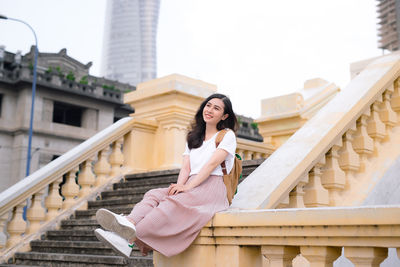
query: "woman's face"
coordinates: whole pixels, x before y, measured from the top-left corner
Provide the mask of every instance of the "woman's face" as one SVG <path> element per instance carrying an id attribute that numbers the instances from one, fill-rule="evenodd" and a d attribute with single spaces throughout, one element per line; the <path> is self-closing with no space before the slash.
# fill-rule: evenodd
<path id="1" fill-rule="evenodd" d="M 206 124 L 215 125 L 217 125 L 219 121 L 224 120 L 228 117 L 228 114 L 224 114 L 224 104 L 222 100 L 218 98 L 213 98 L 207 102 L 203 110 L 203 118 Z"/>

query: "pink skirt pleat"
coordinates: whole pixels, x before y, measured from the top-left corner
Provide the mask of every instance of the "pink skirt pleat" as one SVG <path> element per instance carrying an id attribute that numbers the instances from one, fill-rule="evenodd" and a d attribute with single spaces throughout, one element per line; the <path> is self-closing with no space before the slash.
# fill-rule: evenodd
<path id="1" fill-rule="evenodd" d="M 192 243 L 206 223 L 211 220 L 215 213 L 227 209 L 229 205 L 226 195 L 226 189 L 221 176 L 216 176 L 212 175 L 197 187 L 185 192 L 180 193 L 169 197 L 167 188 L 154 189 L 147 192 L 142 201 L 136 204 L 131 213 L 127 217 L 135 221 L 137 238 L 157 251 L 168 257 L 178 254 L 186 249 Z M 189 179 L 193 179 L 197 175 L 193 175 Z"/>

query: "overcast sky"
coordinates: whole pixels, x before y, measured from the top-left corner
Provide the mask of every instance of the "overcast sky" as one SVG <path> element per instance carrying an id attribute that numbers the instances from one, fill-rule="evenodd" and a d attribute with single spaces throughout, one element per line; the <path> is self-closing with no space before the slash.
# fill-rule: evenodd
<path id="1" fill-rule="evenodd" d="M 291 93 L 302 88 L 305 80 L 317 77 L 333 82 L 343 89 L 350 80 L 349 63 L 381 55 L 382 51 L 377 48 L 376 1 L 372 0 L 241 0 L 161 0 L 157 45 L 158 53 L 158 77 L 174 73 L 178 73 L 208 82 L 216 84 L 221 92 L 229 95 L 237 113 L 255 118 L 260 116 L 260 99 Z M 36 30 L 40 52 L 56 52 L 65 47 L 69 55 L 83 63 L 93 62 L 90 74 L 100 76 L 101 55 L 105 9 L 105 0 L 0 0 L 0 14 L 21 19 L 29 23 Z M 10 21 L 0 20 L 0 44 L 6 45 L 6 50 L 13 52 L 21 49 L 25 54 L 33 42 L 32 34 L 26 26 Z"/>

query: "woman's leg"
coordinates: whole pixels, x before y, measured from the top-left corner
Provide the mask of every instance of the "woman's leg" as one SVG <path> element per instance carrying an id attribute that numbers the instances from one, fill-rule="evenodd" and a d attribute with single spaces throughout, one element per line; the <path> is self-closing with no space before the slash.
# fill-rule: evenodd
<path id="1" fill-rule="evenodd" d="M 135 224 L 135 225 L 139 223 L 148 213 L 152 211 L 153 208 L 157 207 L 162 200 L 166 197 L 168 196 L 168 188 L 160 188 L 158 189 L 153 189 L 146 192 L 143 198 L 139 203 L 135 204 L 135 205 L 130 214 L 126 216 L 127 219 Z"/>
<path id="2" fill-rule="evenodd" d="M 141 221 L 147 214 L 153 210 L 153 208 L 157 207 L 162 200 L 168 195 L 168 188 L 161 188 L 159 189 L 154 189 L 150 190 L 146 193 L 141 201 L 135 205 L 130 214 L 126 217 L 131 223 L 135 225 Z M 153 250 L 152 248 L 136 237 L 135 239 L 131 240 L 127 240 L 131 243 L 135 243 L 141 252 L 143 256 L 147 256 L 148 252 Z"/>

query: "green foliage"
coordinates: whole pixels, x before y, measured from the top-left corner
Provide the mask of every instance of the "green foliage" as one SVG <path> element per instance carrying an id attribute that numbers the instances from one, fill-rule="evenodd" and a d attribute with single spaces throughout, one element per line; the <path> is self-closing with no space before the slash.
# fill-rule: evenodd
<path id="1" fill-rule="evenodd" d="M 31 61 L 28 66 L 29 69 L 32 70 L 33 70 L 34 66 L 33 68 L 33 65 Z"/>
<path id="2" fill-rule="evenodd" d="M 237 120 L 240 126 L 242 124 L 241 117 L 237 116 Z"/>
<path id="3" fill-rule="evenodd" d="M 63 78 L 65 76 L 60 67 L 61 66 L 57 66 L 56 68 L 55 66 L 55 69 L 60 77 Z"/>
<path id="4" fill-rule="evenodd" d="M 258 127 L 258 123 L 254 122 L 253 123 L 252 121 L 251 126 L 255 131 Z"/>
<path id="5" fill-rule="evenodd" d="M 83 76 L 79 82 L 79 83 L 84 85 L 88 85 L 88 76 L 86 75 L 84 76 Z"/>
<path id="6" fill-rule="evenodd" d="M 110 86 L 110 85 L 103 84 L 102 88 L 103 86 L 103 89 L 113 90 L 114 91 L 115 90 L 115 86 L 113 85 Z"/>
<path id="7" fill-rule="evenodd" d="M 52 67 L 48 67 L 48 69 L 44 72 L 48 74 L 52 73 L 53 69 L 52 71 Z"/>
<path id="8" fill-rule="evenodd" d="M 103 89 L 111 90 L 112 91 L 120 92 L 122 91 L 118 88 L 117 88 L 113 85 L 109 85 L 103 84 Z"/>
<path id="9" fill-rule="evenodd" d="M 73 73 L 71 72 L 73 71 L 71 71 L 67 74 L 66 79 L 71 81 L 75 81 L 75 77 Z"/>

